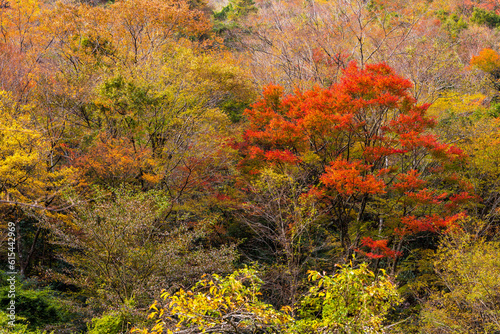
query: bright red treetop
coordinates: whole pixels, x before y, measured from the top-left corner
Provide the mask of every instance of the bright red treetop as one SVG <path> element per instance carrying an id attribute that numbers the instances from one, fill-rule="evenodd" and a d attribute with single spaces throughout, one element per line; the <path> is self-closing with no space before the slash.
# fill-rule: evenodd
<path id="1" fill-rule="evenodd" d="M 383 159 L 393 155 L 400 155 L 419 148 L 425 148 L 432 153 L 444 154 L 453 159 L 460 154 L 449 147 L 439 144 L 433 136 L 426 134 L 427 130 L 435 124 L 434 120 L 425 115 L 428 105 L 418 106 L 410 94 L 411 82 L 396 75 L 392 69 L 385 64 L 367 65 L 365 69 L 360 69 L 352 62 L 345 71 L 340 82 L 327 89 L 317 87 L 312 90 L 303 92 L 298 91 L 293 95 L 284 97 L 282 87 L 270 85 L 264 89 L 263 97 L 246 112 L 249 124 L 244 136 L 245 142 L 242 149 L 249 163 L 251 159 L 258 165 L 265 161 L 297 164 L 305 163 L 312 152 L 326 165 L 342 158 L 346 160 L 359 159 L 364 165 L 372 165 L 371 170 L 379 169 Z"/>

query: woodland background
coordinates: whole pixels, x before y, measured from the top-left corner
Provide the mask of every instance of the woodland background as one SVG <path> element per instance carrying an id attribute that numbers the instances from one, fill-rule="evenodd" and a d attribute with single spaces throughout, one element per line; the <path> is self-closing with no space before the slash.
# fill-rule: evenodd
<path id="1" fill-rule="evenodd" d="M 200 0 L 130 0 L 102 1 L 0 0 L 0 269 L 0 333 L 496 333 L 500 332 L 500 248 L 498 232 L 500 207 L 500 1 L 491 0 L 232 0 L 223 3 Z M 7 326 L 7 222 L 16 222 L 18 280 L 16 328 Z"/>

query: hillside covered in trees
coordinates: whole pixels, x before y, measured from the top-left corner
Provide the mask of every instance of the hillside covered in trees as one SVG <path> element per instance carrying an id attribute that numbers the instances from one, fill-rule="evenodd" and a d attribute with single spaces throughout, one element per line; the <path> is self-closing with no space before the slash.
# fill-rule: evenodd
<path id="1" fill-rule="evenodd" d="M 500 333 L 500 4 L 499 0 L 231 0 L 224 2 L 197 0 L 0 0 L 0 309 L 0 333 L 80 333 L 103 334 L 132 333 L 289 333 Z"/>

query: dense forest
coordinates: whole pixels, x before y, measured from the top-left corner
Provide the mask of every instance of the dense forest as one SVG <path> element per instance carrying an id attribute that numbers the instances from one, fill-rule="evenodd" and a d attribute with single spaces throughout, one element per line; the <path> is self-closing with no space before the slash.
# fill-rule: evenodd
<path id="1" fill-rule="evenodd" d="M 181 0 L 0 0 L 0 333 L 92 333 L 237 333 L 500 333 L 500 0 L 491 0 Z"/>

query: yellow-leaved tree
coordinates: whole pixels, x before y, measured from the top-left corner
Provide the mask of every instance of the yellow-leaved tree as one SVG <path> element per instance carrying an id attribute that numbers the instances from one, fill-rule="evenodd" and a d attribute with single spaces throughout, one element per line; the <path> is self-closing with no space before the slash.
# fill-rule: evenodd
<path id="1" fill-rule="evenodd" d="M 498 301 L 500 297 L 500 260 L 498 256 L 500 249 L 500 244 L 496 238 L 491 241 L 492 232 L 484 230 L 490 225 L 486 222 L 474 219 L 468 219 L 461 222 L 462 229 L 457 229 L 443 238 L 434 258 L 433 266 L 438 279 L 438 289 L 434 289 L 422 309 L 421 316 L 423 333 L 498 333 L 500 329 L 500 307 Z"/>
<path id="2" fill-rule="evenodd" d="M 19 225 L 23 217 L 36 215 L 46 217 L 55 215 L 72 205 L 64 200 L 63 193 L 67 186 L 72 183 L 73 167 L 60 167 L 58 159 L 54 159 L 54 149 L 38 128 L 30 112 L 33 107 L 14 102 L 11 95 L 4 91 L 0 91 L 0 210 L 3 223 L 9 220 L 16 220 L 18 249 L 22 251 L 22 238 Z M 34 251 L 32 246 L 30 251 L 26 254 L 19 252 L 21 274 L 24 275 Z M 35 244 L 41 230 L 39 225 L 32 243 Z"/>
<path id="3" fill-rule="evenodd" d="M 74 171 L 71 167 L 56 168 L 57 162 L 52 159 L 52 148 L 31 117 L 29 105 L 22 105 L 14 102 L 9 93 L 0 90 L 0 158 L 1 162 L 0 169 L 0 204 L 15 204 L 33 208 L 51 211 L 61 211 L 61 196 L 62 190 L 69 182 Z"/>

